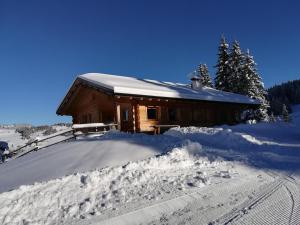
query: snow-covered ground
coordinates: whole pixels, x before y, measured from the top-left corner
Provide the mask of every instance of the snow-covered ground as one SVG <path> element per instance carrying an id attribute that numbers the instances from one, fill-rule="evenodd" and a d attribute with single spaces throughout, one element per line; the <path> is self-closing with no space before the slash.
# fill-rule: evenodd
<path id="1" fill-rule="evenodd" d="M 287 124 L 282 122 L 205 128 L 190 127 L 186 128 L 175 128 L 162 135 L 131 134 L 112 132 L 98 138 L 71 141 L 46 148 L 0 165 L 0 224 L 159 224 L 300 224 L 300 115 L 300 106 L 294 109 L 293 123 Z"/>
<path id="2" fill-rule="evenodd" d="M 25 145 L 28 140 L 22 138 L 20 133 L 17 133 L 15 128 L 0 128 L 0 140 L 8 143 L 10 149 L 14 149 L 19 147 Z"/>
<path id="3" fill-rule="evenodd" d="M 68 142 L 62 143 L 31 153 L 19 158 L 12 160 L 1 165 L 0 170 L 0 192 L 7 191 L 24 184 L 31 184 L 37 181 L 45 181 L 51 179 L 60 177 L 78 172 L 83 172 L 95 169 L 100 169 L 109 166 L 123 165 L 131 161 L 141 160 L 151 156 L 158 155 L 172 148 L 177 140 L 176 138 L 161 136 L 152 136 L 144 134 L 134 134 L 134 135 L 122 133 L 111 133 L 102 137 L 96 138 L 77 140 L 73 140 Z"/>
<path id="4" fill-rule="evenodd" d="M 23 136 L 16 130 L 24 126 L 29 127 L 31 126 L 29 125 L 0 125 L 0 141 L 4 141 L 8 143 L 10 150 L 14 150 L 26 144 L 31 140 L 33 140 L 38 137 L 42 137 L 46 136 L 42 133 L 46 130 L 42 130 L 35 132 L 34 132 L 30 135 L 29 139 L 25 138 L 21 137 Z M 50 127 L 56 130 L 58 132 L 68 129 L 70 128 L 64 125 L 52 125 L 48 127 Z"/>

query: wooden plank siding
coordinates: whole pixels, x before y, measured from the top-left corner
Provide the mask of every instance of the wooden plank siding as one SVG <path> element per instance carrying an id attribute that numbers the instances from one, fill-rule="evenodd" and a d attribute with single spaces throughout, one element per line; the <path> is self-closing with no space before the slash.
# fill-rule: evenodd
<path id="1" fill-rule="evenodd" d="M 102 122 L 107 123 L 116 121 L 114 110 L 115 108 L 113 97 L 92 89 L 85 87 L 80 87 L 80 94 L 75 96 L 71 103 L 67 113 L 71 114 L 73 118 L 73 123 L 91 123 Z"/>
<path id="2" fill-rule="evenodd" d="M 71 115 L 73 118 L 73 123 L 95 123 L 99 122 L 108 123 L 112 122 L 119 124 L 119 129 L 123 131 L 134 132 L 148 132 L 153 131 L 153 125 L 174 124 L 182 126 L 211 126 L 223 124 L 234 124 L 238 122 L 237 116 L 245 109 L 249 108 L 258 107 L 255 105 L 251 105 L 232 103 L 188 100 L 147 97 L 129 96 L 117 96 L 108 94 L 92 88 L 84 86 L 80 86 L 76 93 L 81 93 L 73 96 L 64 111 L 63 115 Z M 157 117 L 154 119 L 149 119 L 147 115 L 147 109 L 151 107 L 155 107 L 157 111 Z"/>

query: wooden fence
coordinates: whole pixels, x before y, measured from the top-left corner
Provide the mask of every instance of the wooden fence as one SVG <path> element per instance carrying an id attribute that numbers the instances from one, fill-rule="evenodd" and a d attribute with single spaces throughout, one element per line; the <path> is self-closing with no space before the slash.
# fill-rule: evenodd
<path id="1" fill-rule="evenodd" d="M 117 125 L 118 124 L 111 124 L 113 123 L 108 124 L 100 123 L 91 123 L 89 124 L 73 124 L 72 128 L 58 132 L 54 134 L 39 138 L 38 136 L 35 140 L 34 140 L 12 151 L 10 151 L 11 158 L 17 158 L 25 155 L 33 151 L 36 151 L 56 144 L 69 140 L 74 139 L 79 135 L 83 135 L 91 133 L 94 133 L 103 134 L 107 131 L 112 129 L 116 129 Z M 59 136 L 65 136 L 65 137 L 58 140 L 55 140 L 49 143 L 45 143 L 45 141 L 58 137 Z M 77 132 L 80 131 L 82 132 Z"/>

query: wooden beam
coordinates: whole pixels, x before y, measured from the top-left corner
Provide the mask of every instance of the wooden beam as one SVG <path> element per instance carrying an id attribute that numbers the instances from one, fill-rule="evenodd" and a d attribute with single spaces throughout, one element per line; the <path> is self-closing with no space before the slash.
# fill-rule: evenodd
<path id="1" fill-rule="evenodd" d="M 133 130 L 135 134 L 136 132 L 136 114 L 135 110 L 136 112 L 135 105 L 132 105 L 132 110 L 133 124 Z"/>
<path id="2" fill-rule="evenodd" d="M 116 117 L 115 115 L 116 119 L 117 129 L 120 130 L 121 130 L 121 113 L 120 104 L 116 103 L 116 107 L 115 112 L 116 110 Z"/>

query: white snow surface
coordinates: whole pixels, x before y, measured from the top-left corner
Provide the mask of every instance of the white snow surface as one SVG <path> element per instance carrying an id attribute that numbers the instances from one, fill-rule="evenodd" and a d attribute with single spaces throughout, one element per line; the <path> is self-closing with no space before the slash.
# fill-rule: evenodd
<path id="1" fill-rule="evenodd" d="M 237 103 L 256 104 L 260 103 L 256 100 L 252 99 L 242 95 L 226 92 L 221 91 L 208 87 L 204 87 L 200 90 L 196 90 L 192 89 L 189 85 L 184 84 L 161 81 L 146 79 L 141 79 L 132 77 L 112 75 L 99 73 L 89 73 L 78 76 L 78 78 L 92 83 L 101 87 L 107 88 L 112 91 L 116 94 L 126 94 L 144 96 L 162 97 L 171 98 L 177 98 L 199 100 L 213 101 L 230 102 Z"/>
<path id="2" fill-rule="evenodd" d="M 23 126 L 23 125 L 18 125 L 19 126 L 13 125 L 8 125 L 0 127 L 0 141 L 4 141 L 8 143 L 10 150 L 11 151 L 16 149 L 26 144 L 30 141 L 37 139 L 41 139 L 45 137 L 45 135 L 43 135 L 44 130 L 32 133 L 30 136 L 30 140 L 28 139 L 23 139 L 20 133 L 16 132 L 17 128 L 19 128 Z M 52 128 L 57 130 L 59 132 L 64 131 L 70 129 L 66 126 L 60 125 L 51 125 Z M 31 127 L 28 125 L 24 125 L 24 126 Z"/>
<path id="3" fill-rule="evenodd" d="M 143 134 L 137 134 L 133 135 L 115 132 L 111 132 L 102 137 L 82 138 L 62 143 L 34 152 L 0 165 L 0 192 L 7 191 L 25 184 L 31 184 L 38 181 L 43 181 L 78 172 L 82 172 L 98 168 L 109 166 L 123 165 L 130 161 L 134 161 L 146 158 L 151 156 L 160 154 L 168 149 L 168 147 L 174 145 L 174 138 L 162 136 L 158 138 Z"/>
<path id="4" fill-rule="evenodd" d="M 207 158 L 199 157 L 189 153 L 202 150 L 199 144 L 190 143 L 181 148 L 176 148 L 167 154 L 160 157 L 155 157 L 136 162 L 131 162 L 124 166 L 110 167 L 86 173 L 79 173 L 42 183 L 38 183 L 32 186 L 23 186 L 10 192 L 3 193 L 0 197 L 1 204 L 0 211 L 1 224 L 17 224 L 21 222 L 29 224 L 56 224 L 83 218 L 87 218 L 118 210 L 118 207 L 125 204 L 128 206 L 133 203 L 145 201 L 150 202 L 163 199 L 168 195 L 175 195 L 183 190 L 188 191 L 194 187 L 202 187 L 209 183 L 209 177 L 213 175 L 221 177 L 223 176 L 230 177 L 231 172 L 227 171 L 228 166 L 225 162 L 219 161 L 210 162 Z M 210 171 L 210 169 L 217 167 L 219 170 L 224 167 L 224 171 L 213 170 L 212 174 L 208 175 L 206 171 Z M 17 204 L 16 199 L 19 199 Z"/>
<path id="5" fill-rule="evenodd" d="M 25 145 L 28 141 L 29 140 L 22 139 L 21 135 L 18 133 L 17 133 L 15 128 L 14 127 L 11 127 L 7 128 L 0 128 L 0 141 L 4 141 L 8 143 L 10 149 L 14 149 L 20 146 L 21 146 Z"/>
<path id="6" fill-rule="evenodd" d="M 300 108 L 296 107 L 293 116 L 293 122 L 288 124 L 282 122 L 247 125 L 227 126 L 211 128 L 200 127 L 174 128 L 162 135 L 131 134 L 116 132 L 109 132 L 101 137 L 67 142 L 38 151 L 0 165 L 0 203 L 0 224 L 114 224 L 220 224 L 258 224 L 300 224 L 300 145 L 299 116 Z"/>

